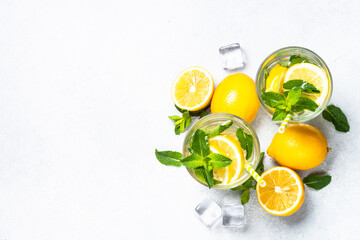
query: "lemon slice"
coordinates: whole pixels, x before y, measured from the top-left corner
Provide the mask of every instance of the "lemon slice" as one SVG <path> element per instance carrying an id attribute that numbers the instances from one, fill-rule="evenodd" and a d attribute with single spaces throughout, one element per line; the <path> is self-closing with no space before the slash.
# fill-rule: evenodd
<path id="1" fill-rule="evenodd" d="M 214 82 L 212 77 L 209 72 L 204 69 L 200 67 L 190 67 L 181 72 L 178 76 L 174 81 L 172 88 L 172 98 L 176 106 L 182 109 L 192 111 L 196 111 L 204 108 L 209 104 L 213 94 L 214 90 Z"/>
<path id="2" fill-rule="evenodd" d="M 227 167 L 220 169 L 214 169 L 214 175 L 215 179 L 222 182 L 223 183 L 227 183 L 229 180 L 229 168 Z M 217 153 L 221 154 L 222 151 L 217 147 L 213 146 L 210 146 L 210 151 L 213 153 Z"/>
<path id="3" fill-rule="evenodd" d="M 265 180 L 267 186 L 262 187 L 258 183 L 256 189 L 257 193 L 257 197 L 260 204 L 263 209 L 269 213 L 274 215 L 281 216 L 285 216 L 290 215 L 296 212 L 302 205 L 304 201 L 305 196 L 303 183 L 299 175 L 292 170 L 288 168 L 284 167 L 274 167 L 264 172 L 261 177 Z"/>
<path id="4" fill-rule="evenodd" d="M 243 171 L 245 162 L 244 153 L 239 142 L 232 137 L 228 135 L 219 135 L 209 139 L 210 150 L 215 153 L 219 153 L 231 159 L 232 163 L 228 166 L 224 168 L 220 169 L 214 169 L 214 178 L 222 182 L 222 184 L 226 184 L 234 182 L 239 179 Z"/>
<path id="5" fill-rule="evenodd" d="M 324 70 L 316 65 L 309 63 L 299 63 L 301 64 L 296 64 L 289 68 L 285 76 L 284 83 L 290 80 L 299 79 L 303 80 L 312 84 L 321 92 L 318 94 L 313 94 L 303 93 L 302 96 L 310 98 L 313 100 L 320 106 L 325 100 L 327 96 L 328 92 L 329 84 L 329 80 Z"/>
<path id="6" fill-rule="evenodd" d="M 286 67 L 283 67 L 279 65 L 276 65 L 276 66 L 272 68 L 266 80 L 266 92 L 275 92 L 277 93 L 281 91 L 283 82 L 287 69 Z"/>

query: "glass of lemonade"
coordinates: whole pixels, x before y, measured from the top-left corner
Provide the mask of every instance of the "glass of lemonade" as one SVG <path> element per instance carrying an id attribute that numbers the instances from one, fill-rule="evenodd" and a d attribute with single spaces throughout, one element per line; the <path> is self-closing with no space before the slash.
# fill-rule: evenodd
<path id="1" fill-rule="evenodd" d="M 186 157 L 192 154 L 190 152 L 190 142 L 197 129 L 201 129 L 208 130 L 218 126 L 230 120 L 234 123 L 227 129 L 218 136 L 225 135 L 232 137 L 237 142 L 236 132 L 238 128 L 242 128 L 245 132 L 253 137 L 253 149 L 252 153 L 250 157 L 247 161 L 255 168 L 256 168 L 259 162 L 260 152 L 260 146 L 258 138 L 255 132 L 252 128 L 247 122 L 240 118 L 234 115 L 225 113 L 214 113 L 206 116 L 202 118 L 197 122 L 192 127 L 185 138 L 183 146 L 183 156 Z M 228 182 L 227 184 L 222 184 L 224 183 L 214 185 L 213 188 L 222 189 L 230 189 L 238 186 L 242 184 L 249 179 L 250 175 L 244 168 L 241 174 L 236 180 Z M 200 183 L 206 186 L 207 184 L 197 177 L 193 169 L 187 168 L 188 171 L 192 177 Z"/>
<path id="2" fill-rule="evenodd" d="M 319 107 L 314 112 L 307 110 L 294 114 L 293 121 L 300 122 L 311 120 L 320 114 L 327 106 L 331 97 L 333 85 L 331 75 L 327 65 L 316 53 L 308 49 L 300 47 L 284 47 L 272 53 L 263 61 L 258 70 L 256 78 L 256 85 L 257 95 L 264 110 L 272 116 L 275 110 L 265 104 L 261 97 L 262 94 L 268 91 L 276 92 L 282 94 L 284 90 L 281 85 L 288 80 L 294 80 L 290 75 L 298 71 L 297 78 L 310 78 L 315 71 L 319 75 L 322 80 L 318 84 L 316 77 L 312 83 L 320 90 L 320 94 L 310 94 L 302 93 L 302 96 L 310 98 L 317 103 Z M 308 60 L 305 63 L 300 61 L 296 64 L 289 67 L 282 66 L 282 64 L 290 61 L 291 56 L 299 56 Z M 308 70 L 309 74 L 302 74 L 299 69 L 302 63 Z M 308 79 L 301 79 L 306 81 Z"/>

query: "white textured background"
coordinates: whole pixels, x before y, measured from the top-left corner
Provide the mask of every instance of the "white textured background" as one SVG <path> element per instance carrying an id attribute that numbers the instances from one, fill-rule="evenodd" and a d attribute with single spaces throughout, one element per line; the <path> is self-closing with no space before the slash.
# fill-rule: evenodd
<path id="1" fill-rule="evenodd" d="M 76 0 L 0 0 L 0 240 L 95 239 L 305 239 L 349 239 L 358 235 L 360 220 L 360 187 L 359 132 L 360 46 L 359 1 L 304 1 L 178 0 L 174 1 Z M 281 218 L 269 215 L 259 207 L 253 191 L 246 207 L 248 225 L 247 230 L 207 229 L 195 218 L 193 209 L 204 197 L 210 197 L 220 204 L 240 202 L 239 192 L 209 190 L 193 181 L 185 170 L 161 166 L 154 157 L 154 148 L 180 150 L 184 135 L 174 136 L 172 123 L 166 116 L 177 113 L 171 101 L 170 92 L 172 81 L 182 69 L 194 65 L 199 65 L 209 70 L 218 84 L 228 73 L 221 68 L 218 47 L 239 41 L 247 53 L 248 64 L 243 71 L 254 78 L 261 61 L 271 52 L 284 46 L 297 45 L 309 48 L 318 53 L 329 65 L 334 81 L 334 90 L 331 102 L 341 107 L 348 117 L 352 130 L 346 134 L 336 132 L 331 124 L 319 117 L 310 122 L 323 131 L 333 149 L 324 163 L 317 168 L 300 174 L 304 176 L 313 171 L 326 171 L 334 178 L 327 188 L 317 192 L 306 188 L 306 199 L 302 208 L 293 216 Z M 275 126 L 261 108 L 252 125 L 259 135 L 262 151 L 266 150 L 276 130 Z M 264 160 L 266 169 L 275 164 L 268 157 Z"/>

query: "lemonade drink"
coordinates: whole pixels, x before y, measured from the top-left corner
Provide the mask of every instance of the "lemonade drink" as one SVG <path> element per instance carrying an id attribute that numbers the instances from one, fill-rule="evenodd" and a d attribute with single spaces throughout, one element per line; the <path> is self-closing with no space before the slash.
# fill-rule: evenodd
<path id="1" fill-rule="evenodd" d="M 314 112 L 307 110 L 302 111 L 294 114 L 293 121 L 301 122 L 309 120 L 320 114 L 326 107 L 331 97 L 332 91 L 332 78 L 329 70 L 325 62 L 315 53 L 307 49 L 299 47 L 287 47 L 278 50 L 269 55 L 260 66 L 257 74 L 256 81 L 257 95 L 264 110 L 273 116 L 274 109 L 266 105 L 261 97 L 262 94 L 268 91 L 283 94 L 284 92 L 283 84 L 289 80 L 300 79 L 310 83 L 320 90 L 320 93 L 313 94 L 302 93 L 302 97 L 310 98 L 312 100 L 319 106 Z"/>
<path id="2" fill-rule="evenodd" d="M 251 156 L 247 160 L 255 169 L 259 163 L 260 151 L 260 147 L 258 138 L 254 131 L 248 123 L 235 115 L 223 113 L 217 113 L 215 114 L 211 114 L 200 119 L 189 131 L 185 139 L 183 146 L 183 156 L 186 157 L 190 155 L 190 142 L 197 129 L 209 130 L 230 120 L 234 123 L 227 129 L 219 135 L 209 139 L 210 149 L 213 152 L 217 153 L 216 151 L 231 158 L 234 165 L 237 161 L 236 158 L 232 158 L 236 149 L 240 148 L 239 154 L 242 154 L 241 158 L 244 164 L 246 152 L 242 149 L 237 139 L 236 132 L 241 127 L 245 132 L 253 137 L 253 150 Z M 236 187 L 242 184 L 249 179 L 250 175 L 247 171 L 243 169 L 243 163 L 240 169 L 235 167 L 235 169 L 232 169 L 230 164 L 229 177 L 225 181 L 226 175 L 220 171 L 225 171 L 225 169 L 214 170 L 214 177 L 220 176 L 218 180 L 225 182 L 223 183 L 214 185 L 213 188 L 224 189 L 228 189 Z M 202 184 L 206 186 L 206 183 L 197 177 L 193 169 L 187 168 L 188 171 L 192 177 Z M 227 143 L 230 146 L 226 146 Z"/>

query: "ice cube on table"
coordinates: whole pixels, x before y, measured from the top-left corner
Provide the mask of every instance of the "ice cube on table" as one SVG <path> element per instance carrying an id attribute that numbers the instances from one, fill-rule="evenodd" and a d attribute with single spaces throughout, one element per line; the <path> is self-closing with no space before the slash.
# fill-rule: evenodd
<path id="1" fill-rule="evenodd" d="M 236 227 L 241 228 L 245 226 L 246 221 L 244 207 L 242 204 L 227 204 L 229 205 L 224 205 L 222 208 L 223 221 L 222 223 L 224 227 Z"/>
<path id="2" fill-rule="evenodd" d="M 229 45 L 221 47 L 219 50 L 220 55 L 222 59 L 224 69 L 229 70 L 239 69 L 244 67 L 246 62 L 244 51 L 241 48 L 239 43 L 234 43 Z"/>
<path id="3" fill-rule="evenodd" d="M 215 202 L 209 199 L 205 199 L 195 207 L 195 212 L 197 216 L 203 224 L 210 228 L 215 225 L 216 222 L 220 219 L 222 215 L 222 211 L 219 205 Z"/>

